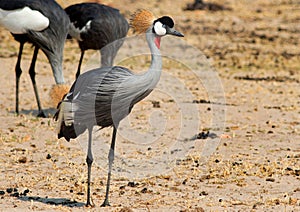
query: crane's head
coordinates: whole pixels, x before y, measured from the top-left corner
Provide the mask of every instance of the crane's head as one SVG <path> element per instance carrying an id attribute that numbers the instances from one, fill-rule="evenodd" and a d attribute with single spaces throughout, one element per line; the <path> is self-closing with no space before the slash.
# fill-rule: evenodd
<path id="1" fill-rule="evenodd" d="M 174 29 L 174 21 L 168 16 L 164 16 L 160 18 L 157 19 L 150 11 L 146 10 L 140 10 L 138 11 L 132 15 L 130 22 L 131 27 L 133 28 L 134 32 L 139 33 L 145 33 L 151 27 L 152 32 L 156 34 L 157 36 L 161 37 L 167 35 L 167 34 L 176 36 L 183 37 L 184 35 Z"/>

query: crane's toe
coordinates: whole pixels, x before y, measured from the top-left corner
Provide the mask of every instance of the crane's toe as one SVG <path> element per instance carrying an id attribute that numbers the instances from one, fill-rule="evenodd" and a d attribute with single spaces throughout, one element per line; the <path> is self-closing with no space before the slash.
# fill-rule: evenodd
<path id="1" fill-rule="evenodd" d="M 84 206 L 89 207 L 94 207 L 91 203 L 90 201 L 87 201 L 86 205 Z"/>
<path id="2" fill-rule="evenodd" d="M 109 199 L 105 199 L 101 206 L 102 207 L 111 206 L 108 200 Z"/>
<path id="3" fill-rule="evenodd" d="M 46 118 L 46 116 L 44 112 L 43 111 L 39 111 L 38 115 L 36 116 L 42 118 Z"/>

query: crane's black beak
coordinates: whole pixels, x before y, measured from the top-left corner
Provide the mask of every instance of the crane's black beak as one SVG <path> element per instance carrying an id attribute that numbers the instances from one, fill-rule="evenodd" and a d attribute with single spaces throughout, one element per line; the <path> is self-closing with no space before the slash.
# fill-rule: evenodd
<path id="1" fill-rule="evenodd" d="M 181 33 L 177 31 L 173 28 L 169 28 L 168 26 L 167 30 L 167 34 L 176 36 L 180 37 L 184 37 L 185 36 Z"/>

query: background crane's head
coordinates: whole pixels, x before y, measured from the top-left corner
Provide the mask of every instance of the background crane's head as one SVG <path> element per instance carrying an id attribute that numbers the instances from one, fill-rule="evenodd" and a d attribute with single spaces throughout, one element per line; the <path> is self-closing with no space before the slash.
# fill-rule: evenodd
<path id="1" fill-rule="evenodd" d="M 130 22 L 131 27 L 132 27 L 134 32 L 139 34 L 147 32 L 147 31 L 150 27 L 152 28 L 152 32 L 156 34 L 158 36 L 163 36 L 168 34 L 177 36 L 181 37 L 185 36 L 184 35 L 174 29 L 174 21 L 168 16 L 164 16 L 160 18 L 156 19 L 155 17 L 150 11 L 146 10 L 140 10 L 138 11 L 132 15 Z"/>

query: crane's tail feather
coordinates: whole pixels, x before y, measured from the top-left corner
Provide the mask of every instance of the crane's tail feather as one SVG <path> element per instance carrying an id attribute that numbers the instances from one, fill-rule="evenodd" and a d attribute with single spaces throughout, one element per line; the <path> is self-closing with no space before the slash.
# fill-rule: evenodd
<path id="1" fill-rule="evenodd" d="M 84 126 L 76 125 L 74 122 L 74 117 L 76 109 L 77 109 L 76 104 L 71 102 L 67 100 L 67 97 L 63 97 L 65 98 L 58 104 L 58 110 L 54 116 L 54 119 L 58 122 L 57 125 L 57 130 L 58 138 L 64 137 L 67 141 L 70 141 L 70 139 L 75 138 L 80 134 L 84 132 L 85 131 L 85 127 Z"/>

